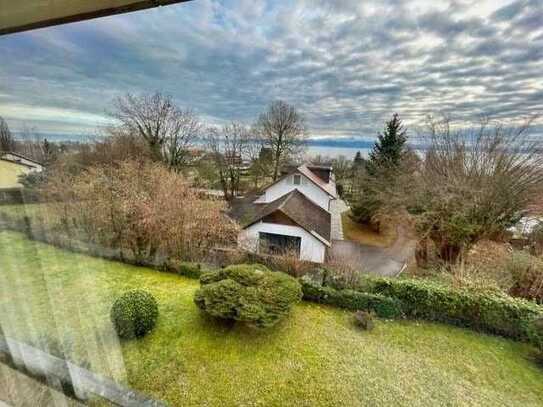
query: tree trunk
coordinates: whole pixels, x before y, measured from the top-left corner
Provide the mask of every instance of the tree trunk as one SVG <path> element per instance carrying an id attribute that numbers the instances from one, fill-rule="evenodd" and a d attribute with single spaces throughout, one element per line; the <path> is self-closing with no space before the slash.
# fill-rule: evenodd
<path id="1" fill-rule="evenodd" d="M 459 245 L 451 244 L 447 241 L 443 241 L 439 246 L 439 258 L 447 263 L 454 264 L 459 260 L 462 249 Z"/>
<path id="2" fill-rule="evenodd" d="M 428 243 L 427 239 L 423 239 L 417 242 L 417 246 L 415 252 L 415 257 L 417 265 L 417 266 L 422 267 L 426 267 L 428 264 Z"/>
<path id="3" fill-rule="evenodd" d="M 278 177 L 281 155 L 282 146 L 283 142 L 283 135 L 280 133 L 278 137 L 277 147 L 275 153 L 273 181 L 276 181 Z"/>
<path id="4" fill-rule="evenodd" d="M 152 156 L 154 160 L 159 162 L 163 161 L 163 158 L 161 149 L 161 144 L 153 140 L 152 140 L 150 141 L 149 142 L 149 146 Z"/>
<path id="5" fill-rule="evenodd" d="M 276 181 L 278 176 L 279 162 L 279 158 L 277 154 L 275 160 L 274 165 L 273 181 Z"/>

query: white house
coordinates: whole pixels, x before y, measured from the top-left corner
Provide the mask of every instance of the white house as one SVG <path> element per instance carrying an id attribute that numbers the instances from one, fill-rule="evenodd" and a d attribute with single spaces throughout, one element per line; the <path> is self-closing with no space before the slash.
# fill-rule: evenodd
<path id="1" fill-rule="evenodd" d="M 296 252 L 300 259 L 320 263 L 324 262 L 327 248 L 331 246 L 331 225 L 330 202 L 337 199 L 335 179 L 330 166 L 314 166 L 304 164 L 286 173 L 274 183 L 268 186 L 254 202 L 254 215 L 245 223 L 238 239 L 239 246 L 254 252 L 273 254 L 279 254 L 287 250 Z"/>

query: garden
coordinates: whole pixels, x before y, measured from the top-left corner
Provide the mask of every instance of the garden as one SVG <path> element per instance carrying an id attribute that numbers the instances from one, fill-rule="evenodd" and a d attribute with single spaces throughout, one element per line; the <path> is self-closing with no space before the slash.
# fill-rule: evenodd
<path id="1" fill-rule="evenodd" d="M 88 364 L 95 371 L 172 405 L 442 405 L 454 400 L 460 405 L 540 405 L 543 401 L 543 371 L 535 360 L 535 348 L 528 344 L 439 323 L 417 321 L 376 319 L 373 331 L 363 331 L 356 325 L 351 311 L 308 302 L 300 302 L 291 309 L 287 317 L 274 323 L 272 328 L 256 328 L 240 322 L 233 323 L 213 318 L 195 304 L 195 293 L 201 288 L 197 280 L 182 276 L 81 255 L 29 240 L 22 233 L 0 231 L 0 280 L 2 325 L 10 327 L 4 334 L 34 343 L 46 336 L 69 345 L 71 359 Z M 146 290 L 156 299 L 158 314 L 154 328 L 138 339 L 118 339 L 110 315 L 115 300 L 133 289 Z M 381 292 L 399 290 L 396 286 L 381 285 Z M 207 286 L 222 281 L 224 277 L 208 280 Z"/>

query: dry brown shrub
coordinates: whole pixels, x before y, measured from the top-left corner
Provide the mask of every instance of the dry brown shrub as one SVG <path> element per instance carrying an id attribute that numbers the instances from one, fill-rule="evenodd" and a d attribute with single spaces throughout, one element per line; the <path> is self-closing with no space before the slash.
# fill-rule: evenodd
<path id="1" fill-rule="evenodd" d="M 53 198 L 51 207 L 64 224 L 82 234 L 88 239 L 105 246 L 121 250 L 121 254 L 131 254 L 137 261 L 152 258 L 158 254 L 188 260 L 196 260 L 207 256 L 212 248 L 218 245 L 227 246 L 234 243 L 238 232 L 238 226 L 226 216 L 224 202 L 204 199 L 193 189 L 182 175 L 168 170 L 160 163 L 125 161 L 117 164 L 91 167 L 74 176 L 61 171 L 56 176 L 52 176 L 45 188 L 46 194 Z"/>

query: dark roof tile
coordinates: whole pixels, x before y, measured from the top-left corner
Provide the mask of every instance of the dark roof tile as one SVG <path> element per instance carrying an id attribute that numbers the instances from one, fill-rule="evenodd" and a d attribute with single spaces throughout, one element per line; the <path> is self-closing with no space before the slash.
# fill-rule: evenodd
<path id="1" fill-rule="evenodd" d="M 280 211 L 301 227 L 307 231 L 316 233 L 323 239 L 330 243 L 331 219 L 331 214 L 313 202 L 298 190 L 296 188 L 290 192 L 275 200 L 267 204 L 261 204 L 257 205 L 256 214 L 244 225 L 244 229 L 276 211 Z"/>

